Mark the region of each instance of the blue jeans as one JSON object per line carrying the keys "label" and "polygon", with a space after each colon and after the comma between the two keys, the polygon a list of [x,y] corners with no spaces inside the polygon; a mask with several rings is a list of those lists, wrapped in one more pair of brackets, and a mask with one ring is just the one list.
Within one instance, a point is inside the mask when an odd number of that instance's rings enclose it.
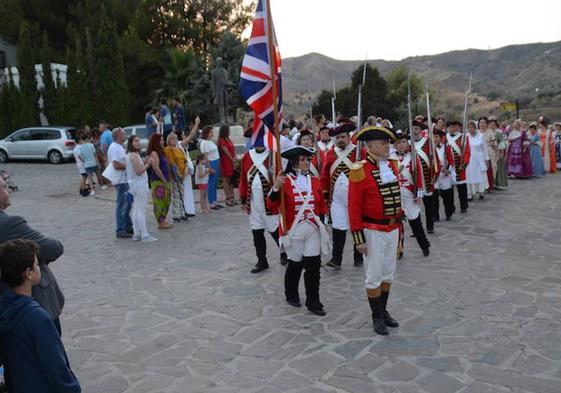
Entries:
{"label": "blue jeans", "polygon": [[128,184],[124,183],[124,184],[115,184],[116,194],[116,208],[115,212],[116,222],[116,234],[124,233],[128,230],[130,231],[132,228],[132,222],[130,216],[132,201],[129,193],[128,192],[129,188]]}
{"label": "blue jeans", "polygon": [[211,205],[217,202],[217,191],[218,181],[220,177],[220,160],[210,161],[210,166],[215,172],[209,176],[208,185],[208,200]]}

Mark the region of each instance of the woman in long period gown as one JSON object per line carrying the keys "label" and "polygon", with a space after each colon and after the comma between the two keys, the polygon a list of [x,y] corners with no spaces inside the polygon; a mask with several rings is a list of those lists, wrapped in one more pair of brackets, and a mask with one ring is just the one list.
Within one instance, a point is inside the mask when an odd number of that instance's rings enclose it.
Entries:
{"label": "woman in long period gown", "polygon": [[558,171],[561,170],[561,123],[555,123],[555,131],[553,139],[555,143],[556,156],[557,168]]}
{"label": "woman in long period gown", "polygon": [[533,175],[536,176],[543,176],[545,175],[543,159],[541,153],[541,145],[540,136],[537,132],[537,126],[535,122],[530,124],[529,128],[530,136],[529,134],[530,148],[530,152],[532,161]]}
{"label": "woman in long period gown", "polygon": [[546,173],[555,173],[557,168],[556,165],[556,161],[555,148],[552,131],[546,126],[545,122],[539,122],[538,125],[538,133],[540,137],[541,147],[541,153],[544,165],[544,169]]}
{"label": "woman in long period gown", "polygon": [[496,133],[488,128],[488,121],[487,117],[481,117],[478,121],[479,128],[478,133],[480,133],[484,138],[487,151],[488,159],[486,163],[487,167],[487,182],[486,189],[490,192],[494,191],[495,175],[497,170],[498,152],[497,144],[496,139]]}
{"label": "woman in long period gown", "polygon": [[502,130],[498,128],[498,124],[496,118],[489,118],[489,123],[488,121],[490,131],[495,133],[497,149],[497,162],[495,176],[495,188],[498,189],[506,188],[508,185],[508,178],[506,166],[506,137]]}
{"label": "woman in long period gown", "polygon": [[508,176],[516,178],[527,178],[533,175],[532,165],[529,147],[530,143],[526,132],[522,130],[522,123],[519,119],[514,122],[508,137],[507,160],[507,168]]}
{"label": "woman in long period gown", "polygon": [[476,131],[476,125],[474,121],[467,122],[469,144],[471,153],[470,161],[466,170],[468,190],[468,200],[472,200],[474,196],[479,196],[479,199],[483,199],[487,181],[487,163],[489,159],[484,136]]}

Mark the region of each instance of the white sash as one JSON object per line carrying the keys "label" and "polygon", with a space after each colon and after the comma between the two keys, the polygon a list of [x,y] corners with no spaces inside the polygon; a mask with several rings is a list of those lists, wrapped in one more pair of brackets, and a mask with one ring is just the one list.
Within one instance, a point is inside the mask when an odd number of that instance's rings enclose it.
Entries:
{"label": "white sash", "polygon": [[417,153],[420,157],[426,163],[429,168],[431,165],[429,158],[426,154],[422,148],[427,140],[425,137],[424,137],[419,140],[420,141],[415,142],[415,148],[417,152]]}
{"label": "white sash", "polygon": [[315,177],[319,177],[320,175],[320,174],[317,168],[310,162],[309,170],[310,170]]}
{"label": "white sash", "polygon": [[246,175],[249,179],[250,174],[253,170],[254,167],[261,172],[261,173],[268,182],[269,180],[269,174],[266,168],[263,164],[268,157],[269,153],[268,149],[260,153],[253,149],[248,152],[249,153],[253,163],[252,167],[250,169]]}
{"label": "white sash", "polygon": [[333,176],[333,174],[338,166],[343,162],[350,170],[352,166],[352,163],[348,157],[349,153],[356,148],[353,144],[350,144],[346,149],[341,151],[337,148],[334,148],[334,151],[337,156],[337,158],[331,166],[330,169],[330,176]]}
{"label": "white sash", "polygon": [[461,136],[461,134],[458,134],[453,136],[449,135],[449,143],[448,143],[453,150],[457,153],[457,155],[461,157],[461,151],[460,147],[456,144],[456,142]]}
{"label": "white sash", "polygon": [[413,185],[414,183],[412,176],[411,170],[408,167],[411,162],[412,158],[411,154],[407,154],[403,159],[400,164],[401,166],[400,171],[401,173],[410,184]]}
{"label": "white sash", "polygon": [[291,242],[291,238],[296,227],[301,221],[306,211],[311,212],[314,223],[318,226],[320,233],[320,248],[322,253],[328,255],[331,251],[331,243],[329,234],[320,219],[310,207],[309,209],[309,202],[313,192],[312,185],[312,181],[310,176],[308,173],[307,179],[310,186],[309,191],[305,198],[303,195],[294,185],[292,178],[289,176],[287,177],[291,186],[298,194],[302,200],[302,204],[299,211],[297,213],[290,229],[288,230],[286,235],[281,238],[281,244],[286,247],[290,246]]}

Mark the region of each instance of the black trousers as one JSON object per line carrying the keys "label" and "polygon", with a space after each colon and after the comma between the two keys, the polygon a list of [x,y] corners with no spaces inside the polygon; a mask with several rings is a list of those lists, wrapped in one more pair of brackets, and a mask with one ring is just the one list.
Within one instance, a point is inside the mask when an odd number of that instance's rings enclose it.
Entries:
{"label": "black trousers", "polygon": [[451,217],[455,211],[454,200],[454,191],[452,186],[450,189],[444,190],[439,190],[439,194],[443,201],[445,214],[447,218]]}
{"label": "black trousers", "polygon": [[321,259],[320,256],[314,256],[312,257],[303,257],[302,262],[295,262],[289,259],[285,273],[285,294],[287,301],[298,301],[300,300],[298,288],[302,270],[305,270],[304,275],[304,280],[306,295],[306,307],[313,310],[324,309],[319,297]]}
{"label": "black trousers", "polygon": [[467,210],[468,208],[467,184],[463,183],[465,184],[460,184],[456,185],[457,190],[460,203],[460,206],[461,210]]}
{"label": "black trousers", "polygon": [[[340,230],[332,227],[333,242],[332,257],[333,261],[339,265],[341,265],[344,248],[346,241],[347,230]],[[362,254],[357,251],[355,246],[353,246],[354,258],[354,262],[362,262],[363,259]]]}
{"label": "black trousers", "polygon": [[420,248],[423,250],[430,248],[430,243],[426,236],[422,223],[420,214],[415,220],[409,220],[409,224],[414,235]]}
{"label": "black trousers", "polygon": [[[266,246],[265,231],[263,228],[258,230],[252,230],[253,240],[257,258],[258,260],[257,265],[264,266],[268,266],[268,263],[266,255],[266,250],[267,252]],[[276,244],[279,245],[279,240],[278,229],[274,232],[270,233]]]}
{"label": "black trousers", "polygon": [[436,216],[437,210],[436,212],[437,205],[435,201],[438,197],[436,192],[433,192],[432,195],[423,197],[423,203],[425,208],[425,212],[426,224],[427,230],[431,230],[434,229],[434,224]]}

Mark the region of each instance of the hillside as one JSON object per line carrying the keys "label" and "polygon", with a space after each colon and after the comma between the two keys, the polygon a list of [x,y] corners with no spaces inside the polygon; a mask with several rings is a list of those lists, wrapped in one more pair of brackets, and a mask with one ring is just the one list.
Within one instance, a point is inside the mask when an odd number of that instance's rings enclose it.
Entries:
{"label": "hillside", "polygon": [[[527,104],[528,108],[538,106],[551,107],[553,111],[561,114],[561,82],[561,41],[550,43],[539,43],[509,46],[492,50],[480,50],[472,49],[448,52],[430,56],[421,56],[409,57],[399,61],[369,60],[369,64],[378,68],[384,76],[397,65],[403,64],[428,82],[439,94],[438,106],[461,105],[458,99],[465,90],[469,71],[473,71],[473,93],[486,101],[485,108],[498,108],[499,102],[519,98]],[[283,81],[287,113],[304,113],[322,89],[332,89],[333,78],[339,88],[349,83],[351,74],[363,61],[344,61],[333,59],[318,53],[311,53],[303,56],[283,59]],[[485,97],[491,94],[498,98],[488,101]]]}

